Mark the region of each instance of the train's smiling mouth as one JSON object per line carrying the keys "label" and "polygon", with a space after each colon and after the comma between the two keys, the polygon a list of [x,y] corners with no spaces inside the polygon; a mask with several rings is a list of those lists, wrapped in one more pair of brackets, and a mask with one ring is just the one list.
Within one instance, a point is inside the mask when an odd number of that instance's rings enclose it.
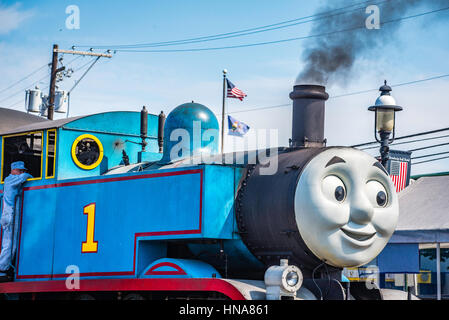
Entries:
{"label": "train's smiling mouth", "polygon": [[371,233],[363,232],[355,230],[349,230],[343,227],[340,229],[349,237],[355,240],[360,241],[365,241],[371,239],[376,233],[377,232]]}

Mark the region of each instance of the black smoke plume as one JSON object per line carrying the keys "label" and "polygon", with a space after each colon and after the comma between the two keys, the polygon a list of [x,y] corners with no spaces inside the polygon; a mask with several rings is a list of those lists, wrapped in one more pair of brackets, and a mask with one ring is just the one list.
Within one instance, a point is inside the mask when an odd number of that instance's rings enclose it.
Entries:
{"label": "black smoke plume", "polygon": [[[321,7],[318,11],[319,16],[314,20],[311,32],[311,38],[304,43],[306,47],[302,54],[302,59],[305,64],[304,68],[297,77],[296,84],[305,84],[309,83],[327,85],[335,81],[347,80],[357,59],[367,56],[376,52],[380,54],[379,50],[382,45],[393,41],[398,29],[403,22],[404,17],[449,7],[449,0],[374,0],[370,2],[339,0],[327,0],[326,5]],[[368,29],[365,21],[372,15],[366,12],[366,8],[371,5],[376,5],[379,9],[380,29]],[[449,19],[449,10],[445,10],[426,15],[416,19],[421,19],[426,24],[439,19]],[[367,21],[373,22],[372,18]]]}

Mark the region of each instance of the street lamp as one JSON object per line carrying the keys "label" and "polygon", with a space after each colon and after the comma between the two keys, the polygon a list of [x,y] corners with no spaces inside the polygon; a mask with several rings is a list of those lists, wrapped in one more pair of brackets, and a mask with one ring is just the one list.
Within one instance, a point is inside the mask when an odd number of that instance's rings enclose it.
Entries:
{"label": "street lamp", "polygon": [[[389,149],[389,145],[394,141],[395,135],[395,113],[402,110],[402,107],[396,105],[395,99],[390,95],[391,87],[387,85],[386,79],[383,86],[379,90],[381,93],[377,99],[374,106],[370,106],[367,110],[375,112],[375,123],[374,134],[376,141],[381,144],[380,151],[382,164],[385,168],[388,159]],[[393,137],[390,139],[390,134]]]}

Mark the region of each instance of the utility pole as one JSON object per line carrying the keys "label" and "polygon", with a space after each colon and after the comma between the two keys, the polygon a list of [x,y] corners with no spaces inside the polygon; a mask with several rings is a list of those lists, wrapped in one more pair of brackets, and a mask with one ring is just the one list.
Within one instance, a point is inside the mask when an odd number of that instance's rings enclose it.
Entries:
{"label": "utility pole", "polygon": [[52,58],[51,73],[49,93],[48,100],[49,101],[48,105],[48,109],[47,120],[53,120],[54,110],[55,97],[56,79],[58,73],[65,70],[65,67],[57,68],[58,58],[58,53],[71,54],[76,55],[93,56],[98,57],[96,61],[101,57],[111,58],[112,56],[111,54],[101,53],[88,52],[69,50],[63,50],[59,49],[58,45],[54,43],[53,47]]}
{"label": "utility pole", "polygon": [[56,81],[56,76],[58,72],[65,70],[65,67],[64,67],[57,69],[58,55],[58,45],[54,43],[53,48],[53,54],[52,58],[51,75],[50,81],[49,96],[49,101],[47,115],[47,119],[49,120],[53,120],[54,108],[55,91]]}
{"label": "utility pole", "polygon": [[222,114],[221,141],[221,153],[224,154],[224,134],[225,128],[224,130],[225,122],[225,111],[226,93],[226,75],[227,71],[225,68],[223,71],[223,93],[222,110]]}

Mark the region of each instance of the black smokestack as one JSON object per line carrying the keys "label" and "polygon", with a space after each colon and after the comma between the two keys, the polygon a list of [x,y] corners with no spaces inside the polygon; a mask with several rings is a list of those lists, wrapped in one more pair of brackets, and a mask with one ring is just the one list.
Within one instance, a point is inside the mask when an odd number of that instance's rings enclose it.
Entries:
{"label": "black smokestack", "polygon": [[325,91],[325,87],[318,85],[295,85],[293,92],[290,93],[290,97],[293,101],[293,111],[292,136],[290,146],[293,147],[321,147],[325,145],[324,132],[325,110],[325,101],[330,97]]}
{"label": "black smokestack", "polygon": [[[381,53],[377,51],[385,44],[391,42],[402,21],[420,19],[427,25],[437,19],[448,19],[447,11],[439,10],[449,7],[449,0],[392,0],[376,1],[354,4],[346,0],[327,0],[326,5],[318,10],[320,14],[314,20],[310,34],[311,39],[305,42],[306,47],[302,55],[305,66],[296,80],[296,84],[305,83],[329,84],[336,81],[345,83],[352,70],[354,64],[357,59]],[[377,10],[379,14],[378,29],[374,27]]]}

